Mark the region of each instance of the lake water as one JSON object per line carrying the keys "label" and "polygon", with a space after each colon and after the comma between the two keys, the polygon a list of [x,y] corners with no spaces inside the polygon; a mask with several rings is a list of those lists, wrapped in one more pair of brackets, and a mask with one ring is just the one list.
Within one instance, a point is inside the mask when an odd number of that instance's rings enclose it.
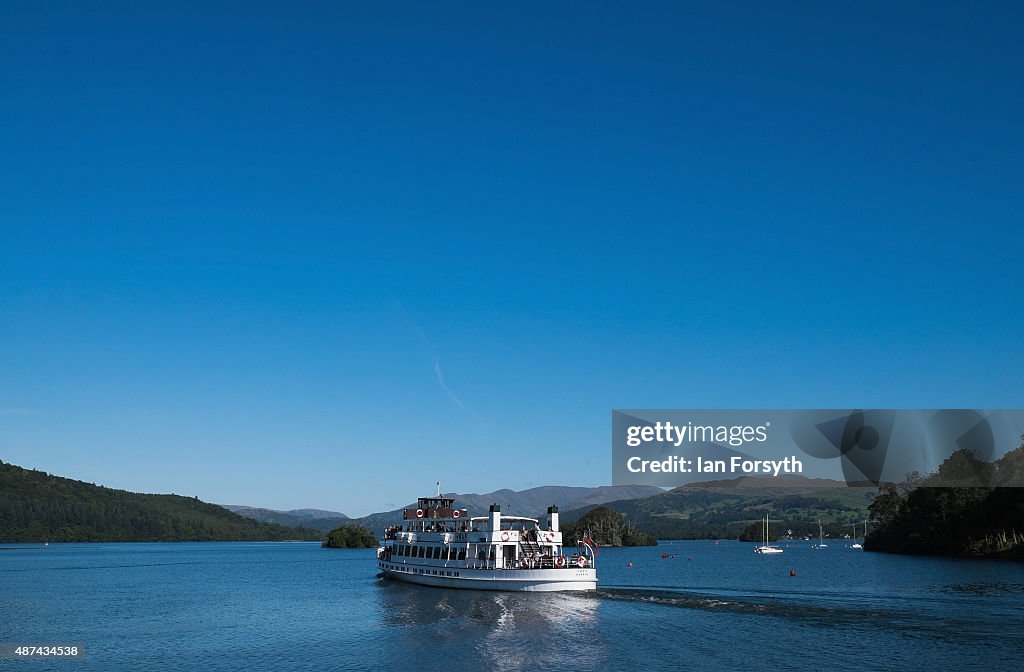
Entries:
{"label": "lake water", "polygon": [[1006,562],[900,557],[847,549],[840,541],[820,552],[802,542],[789,545],[781,556],[756,556],[752,543],[695,541],[663,543],[659,548],[602,549],[598,557],[599,591],[589,594],[522,594],[445,590],[378,580],[373,550],[329,550],[302,543],[57,544],[49,546],[7,545],[0,552],[0,643],[78,643],[86,645],[85,659],[0,663],[0,669],[101,671],[140,670],[522,670],[581,669],[792,670],[823,666],[842,669],[957,670],[1020,670],[1024,639],[1024,565]]}

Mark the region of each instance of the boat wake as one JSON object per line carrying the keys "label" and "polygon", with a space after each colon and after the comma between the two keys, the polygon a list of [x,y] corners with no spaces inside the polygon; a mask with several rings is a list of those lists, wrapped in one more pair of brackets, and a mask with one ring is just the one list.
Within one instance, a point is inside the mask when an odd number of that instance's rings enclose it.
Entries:
{"label": "boat wake", "polygon": [[826,618],[833,623],[844,616],[859,619],[867,615],[874,616],[879,614],[878,609],[853,609],[842,607],[815,605],[795,602],[789,598],[775,600],[753,595],[721,595],[705,594],[678,589],[662,588],[602,588],[594,593],[595,597],[614,600],[643,602],[673,607],[743,614],[757,614],[783,617]]}
{"label": "boat wake", "polygon": [[[890,605],[879,604],[877,600],[866,597],[847,596],[843,599],[832,601],[831,596],[825,597],[807,594],[780,595],[758,594],[712,594],[665,587],[610,587],[600,589],[589,595],[593,599],[643,603],[661,606],[712,612],[796,620],[808,625],[829,628],[855,628],[869,622],[875,627],[884,626],[905,637],[934,637],[937,628],[941,628],[947,638],[957,639],[969,643],[983,637],[992,635],[991,623],[981,624],[970,619],[968,614],[954,615],[944,611],[921,610],[918,605],[894,603]],[[1013,633],[1013,639],[1024,641],[1019,631]]]}

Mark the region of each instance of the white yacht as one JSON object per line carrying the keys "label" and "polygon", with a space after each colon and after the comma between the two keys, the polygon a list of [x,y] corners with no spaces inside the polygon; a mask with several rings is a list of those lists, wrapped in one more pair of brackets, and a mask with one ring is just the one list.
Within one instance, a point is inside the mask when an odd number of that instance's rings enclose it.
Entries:
{"label": "white yacht", "polygon": [[819,549],[827,549],[828,545],[824,544],[823,537],[823,530],[822,525],[820,520],[818,520],[819,530],[819,544],[812,546],[812,548]]}
{"label": "white yacht", "polygon": [[[850,548],[855,549],[863,550],[863,545],[857,541],[857,534],[856,523],[853,524],[854,532],[854,542]],[[867,534],[867,521],[865,521],[865,541]]]}
{"label": "white yacht", "polygon": [[767,514],[762,524],[764,541],[763,545],[755,548],[755,553],[764,554],[780,554],[784,552],[782,548],[769,545],[768,523],[769,521]]}
{"label": "white yacht", "polygon": [[500,505],[492,504],[487,516],[470,517],[466,508],[453,508],[454,499],[438,496],[418,499],[417,508],[403,510],[404,523],[386,529],[382,546],[377,550],[377,561],[382,577],[435,587],[512,591],[583,591],[596,589],[597,582],[594,544],[587,534],[581,541],[573,540],[568,551],[563,545],[557,506],[549,506],[544,526],[537,519],[517,516],[501,516]]}

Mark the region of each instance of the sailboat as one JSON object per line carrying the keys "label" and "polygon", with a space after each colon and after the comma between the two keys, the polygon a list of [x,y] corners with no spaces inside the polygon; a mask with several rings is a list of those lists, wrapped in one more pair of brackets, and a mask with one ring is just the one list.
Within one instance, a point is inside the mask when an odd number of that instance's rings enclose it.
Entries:
{"label": "sailboat", "polygon": [[823,530],[820,519],[818,522],[819,528],[819,544],[813,547],[819,549],[825,549],[829,547],[823,543]]}
{"label": "sailboat", "polygon": [[[854,542],[851,546],[852,549],[863,549],[863,545],[856,541],[856,523],[853,524],[854,530]],[[867,534],[867,521],[865,521],[865,541]]]}
{"label": "sailboat", "polygon": [[763,528],[764,544],[755,548],[755,553],[764,554],[775,554],[784,553],[783,549],[772,546],[768,543],[768,515],[766,515],[763,524]]}

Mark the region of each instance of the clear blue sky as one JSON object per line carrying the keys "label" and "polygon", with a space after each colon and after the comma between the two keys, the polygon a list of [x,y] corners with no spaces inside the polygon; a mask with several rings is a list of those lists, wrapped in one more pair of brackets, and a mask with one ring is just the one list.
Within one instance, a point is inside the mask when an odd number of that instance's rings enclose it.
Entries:
{"label": "clear blue sky", "polygon": [[1024,11],[1019,3],[949,6],[878,3],[691,3],[294,4],[134,3],[92,8],[19,1],[0,8],[0,460],[115,487],[280,508],[315,506],[359,515],[404,504],[441,481],[446,490],[475,492],[549,484],[596,485],[610,482],[610,409],[617,407],[1021,407],[1024,318],[1021,305],[1024,192]]}

